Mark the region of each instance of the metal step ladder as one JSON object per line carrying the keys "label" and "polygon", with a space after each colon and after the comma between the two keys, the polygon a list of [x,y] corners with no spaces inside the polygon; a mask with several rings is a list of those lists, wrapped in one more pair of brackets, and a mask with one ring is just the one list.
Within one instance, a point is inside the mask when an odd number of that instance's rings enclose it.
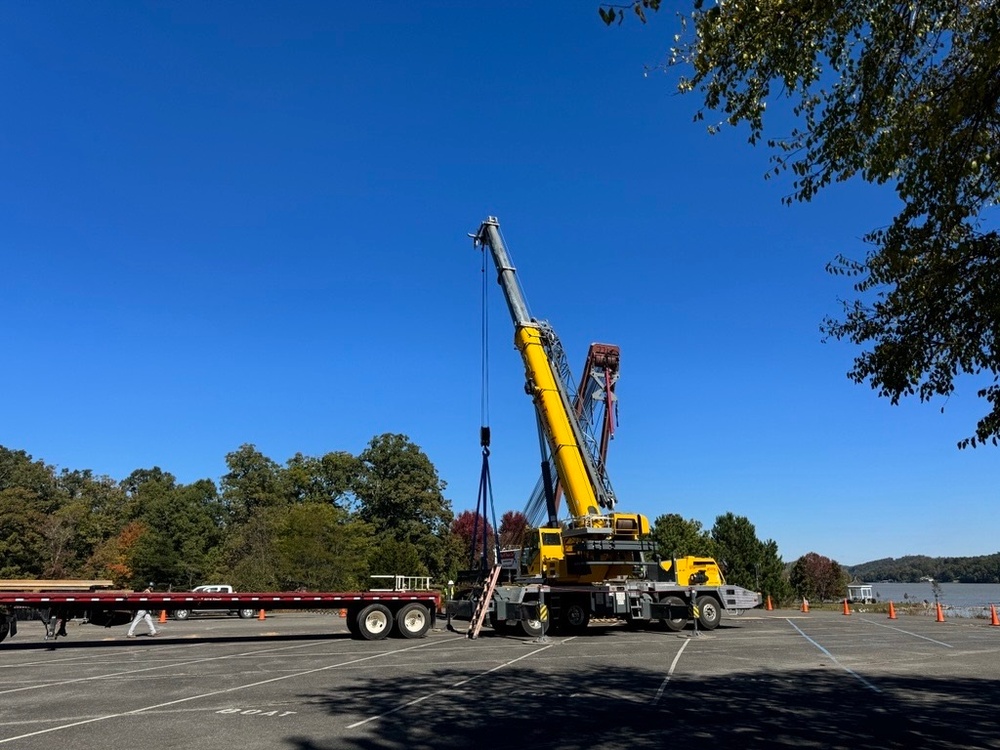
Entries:
{"label": "metal step ladder", "polygon": [[483,590],[475,606],[470,627],[467,632],[467,637],[471,639],[477,638],[483,625],[486,613],[489,608],[489,604],[495,591],[502,569],[501,565],[497,564],[492,569],[488,577],[485,582]]}

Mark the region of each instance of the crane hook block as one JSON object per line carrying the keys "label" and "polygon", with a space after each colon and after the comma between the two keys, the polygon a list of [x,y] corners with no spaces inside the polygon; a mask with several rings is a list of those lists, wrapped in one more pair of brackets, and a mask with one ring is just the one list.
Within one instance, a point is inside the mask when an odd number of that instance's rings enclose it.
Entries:
{"label": "crane hook block", "polygon": [[480,429],[480,436],[481,446],[486,447],[490,445],[490,426],[482,426]]}

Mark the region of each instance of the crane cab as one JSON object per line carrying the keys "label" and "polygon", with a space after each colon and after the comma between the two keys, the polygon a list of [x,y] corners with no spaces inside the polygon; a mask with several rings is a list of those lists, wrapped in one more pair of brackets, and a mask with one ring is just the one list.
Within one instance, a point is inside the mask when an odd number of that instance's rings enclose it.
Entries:
{"label": "crane cab", "polygon": [[563,544],[562,529],[550,527],[542,527],[528,530],[525,535],[525,539],[520,556],[519,576],[532,578],[536,577],[559,578],[565,561],[565,550]]}

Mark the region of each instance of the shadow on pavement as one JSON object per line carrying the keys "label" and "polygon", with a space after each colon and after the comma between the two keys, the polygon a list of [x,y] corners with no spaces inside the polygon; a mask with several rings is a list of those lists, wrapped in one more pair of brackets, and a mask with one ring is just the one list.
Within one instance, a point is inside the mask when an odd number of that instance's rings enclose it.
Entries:
{"label": "shadow on pavement", "polygon": [[[839,668],[783,672],[736,672],[722,676],[675,676],[666,683],[664,672],[622,667],[575,669],[564,661],[556,674],[516,664],[485,676],[482,669],[443,668],[424,676],[401,679],[377,675],[356,675],[352,689],[301,696],[312,704],[324,706],[332,716],[352,715],[365,717],[385,715],[356,730],[331,729],[329,740],[288,736],[287,745],[302,750],[333,748],[538,748],[627,748],[631,750],[746,748],[943,749],[1000,748],[1000,682],[995,679],[954,679],[878,676],[876,692]],[[365,735],[351,739],[354,730]]]}

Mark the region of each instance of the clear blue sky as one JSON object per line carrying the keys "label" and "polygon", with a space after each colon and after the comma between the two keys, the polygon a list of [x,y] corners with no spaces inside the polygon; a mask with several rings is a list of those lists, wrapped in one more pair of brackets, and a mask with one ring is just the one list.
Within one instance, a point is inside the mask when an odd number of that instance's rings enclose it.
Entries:
{"label": "clear blue sky", "polygon": [[[863,257],[862,234],[888,221],[897,208],[892,193],[852,184],[829,190],[809,205],[781,206],[789,179],[763,181],[769,154],[747,145],[742,131],[712,137],[691,120],[698,101],[675,95],[669,77],[642,73],[661,59],[675,29],[667,12],[648,24],[605,28],[592,2],[156,3],[21,3],[0,4],[0,253],[0,348],[0,443],[54,465],[121,477],[156,464],[186,482],[223,475],[226,454],[249,442],[280,464],[296,453],[360,452],[374,435],[398,431],[422,447],[438,469],[456,511],[475,507],[480,465],[480,257],[467,237],[488,214],[498,216],[534,315],[552,321],[578,369],[592,340],[621,345],[620,425],[609,463],[622,510],[680,514],[709,526],[721,512],[747,516],[789,561],[812,550],[849,565],[885,556],[990,554],[997,549],[997,449],[956,450],[982,411],[970,382],[946,403],[892,405],[845,378],[854,352],[848,344],[822,344],[818,324],[850,293],[849,282],[823,272],[837,252]],[[490,283],[492,468],[497,512],[521,508],[538,475],[534,416],[499,290]]]}

